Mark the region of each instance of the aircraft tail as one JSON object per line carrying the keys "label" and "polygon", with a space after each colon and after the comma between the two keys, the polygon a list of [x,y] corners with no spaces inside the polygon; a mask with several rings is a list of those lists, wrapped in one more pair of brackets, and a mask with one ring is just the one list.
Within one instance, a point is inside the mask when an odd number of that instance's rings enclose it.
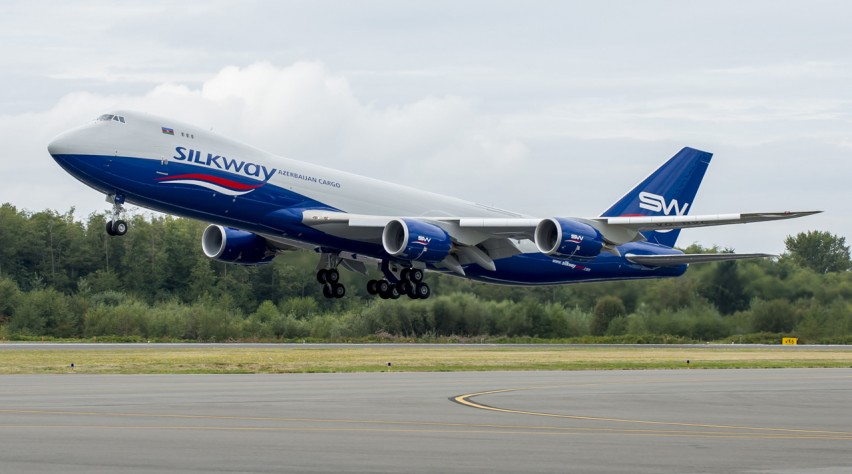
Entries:
{"label": "aircraft tail", "polygon": [[[691,148],[685,147],[641,182],[603,213],[600,217],[637,216],[650,216],[687,215],[694,200],[696,193],[713,154]],[[670,247],[674,246],[681,229],[670,229],[662,231],[647,231],[642,233],[648,241]]]}

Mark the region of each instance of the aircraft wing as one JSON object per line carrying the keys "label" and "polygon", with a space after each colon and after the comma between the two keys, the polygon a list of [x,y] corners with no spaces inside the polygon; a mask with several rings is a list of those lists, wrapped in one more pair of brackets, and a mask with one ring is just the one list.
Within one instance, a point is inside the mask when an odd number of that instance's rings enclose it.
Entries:
{"label": "aircraft wing", "polygon": [[604,217],[594,219],[607,225],[632,228],[639,231],[657,229],[668,229],[726,225],[731,224],[738,224],[796,218],[815,214],[823,211],[813,211],[793,212],[787,211],[785,212],[745,213],[733,214],[704,215],[684,216],[640,216]]}
{"label": "aircraft wing", "polygon": [[[406,217],[390,216],[362,215],[320,210],[316,211],[308,210],[303,212],[303,223],[333,235],[367,241],[379,241],[384,227],[392,220],[400,218],[419,220],[441,226],[456,242],[470,246],[477,245],[489,239],[533,239],[536,226],[541,222],[542,218],[501,218],[425,216]],[[823,211],[808,211],[794,212],[773,212],[679,216],[637,216],[578,218],[573,220],[585,223],[597,229],[608,243],[615,245],[644,240],[640,233],[647,230],[660,229],[672,229],[739,224],[796,218],[815,214]]]}
{"label": "aircraft wing", "polygon": [[804,211],[794,212],[787,211],[783,212],[741,213],[733,214],[700,215],[684,216],[636,216],[602,217],[593,219],[588,223],[600,231],[604,238],[612,244],[617,245],[636,240],[644,240],[640,233],[648,230],[675,229],[740,224],[796,218],[815,214],[823,211]]}

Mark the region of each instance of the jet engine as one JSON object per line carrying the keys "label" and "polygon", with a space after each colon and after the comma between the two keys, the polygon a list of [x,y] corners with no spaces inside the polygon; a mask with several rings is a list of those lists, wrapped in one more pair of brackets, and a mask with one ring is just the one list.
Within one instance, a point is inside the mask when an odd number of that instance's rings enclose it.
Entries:
{"label": "jet engine", "polygon": [[587,224],[564,218],[557,218],[543,219],[535,228],[534,241],[539,251],[550,256],[583,262],[592,260],[600,253],[604,245],[604,240],[599,231]]}
{"label": "jet engine", "polygon": [[411,219],[396,219],[389,222],[385,227],[382,234],[382,241],[384,249],[389,254],[403,259],[420,261],[430,263],[438,263],[445,259],[449,253],[452,245],[451,239],[447,232],[433,224]]}
{"label": "jet engine", "polygon": [[255,265],[268,263],[273,259],[275,254],[270,251],[265,239],[253,233],[211,224],[205,230],[202,236],[202,248],[206,256],[224,262],[245,265]]}

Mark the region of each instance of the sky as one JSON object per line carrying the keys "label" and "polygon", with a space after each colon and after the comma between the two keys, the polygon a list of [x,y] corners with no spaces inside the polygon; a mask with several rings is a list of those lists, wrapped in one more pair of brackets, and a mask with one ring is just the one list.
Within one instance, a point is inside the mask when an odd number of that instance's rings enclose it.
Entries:
{"label": "sky", "polygon": [[73,208],[78,219],[109,209],[102,196],[65,173],[50,157],[45,147],[54,135],[115,109],[139,110],[192,123],[281,155],[536,216],[596,216],[682,147],[690,146],[715,153],[690,214],[823,209],[824,214],[791,221],[684,230],[678,245],[694,243],[746,252],[783,253],[785,236],[818,229],[852,239],[852,27],[852,3],[840,1],[592,2],[398,1],[233,1],[61,2],[10,0],[0,5],[0,201],[33,212],[51,208],[63,214]]}

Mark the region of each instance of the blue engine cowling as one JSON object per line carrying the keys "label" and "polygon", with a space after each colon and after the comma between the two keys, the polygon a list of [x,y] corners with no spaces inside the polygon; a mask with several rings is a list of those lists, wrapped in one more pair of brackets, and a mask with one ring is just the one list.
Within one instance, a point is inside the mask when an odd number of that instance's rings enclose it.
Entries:
{"label": "blue engine cowling", "polygon": [[452,244],[451,238],[446,231],[433,224],[410,219],[396,219],[389,222],[385,227],[382,234],[382,241],[384,249],[388,254],[407,260],[414,260],[429,263],[439,263],[449,254]]}
{"label": "blue engine cowling", "polygon": [[546,255],[583,262],[590,261],[600,254],[604,244],[603,238],[599,231],[587,224],[564,218],[549,218],[541,221],[535,229],[534,240],[538,250]]}
{"label": "blue engine cowling", "polygon": [[202,248],[206,256],[224,262],[245,265],[256,265],[269,263],[274,258],[275,254],[271,252],[265,239],[253,233],[211,224],[205,230],[202,236]]}

